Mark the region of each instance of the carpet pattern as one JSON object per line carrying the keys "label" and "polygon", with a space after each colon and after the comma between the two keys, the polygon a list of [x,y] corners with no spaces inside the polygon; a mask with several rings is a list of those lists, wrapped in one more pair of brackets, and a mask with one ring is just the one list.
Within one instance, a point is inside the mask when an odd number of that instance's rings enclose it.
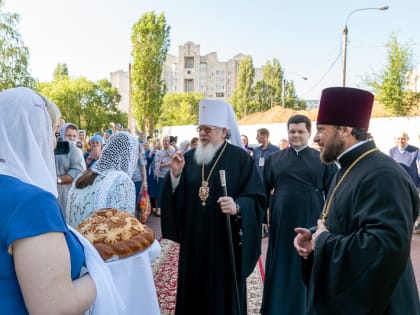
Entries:
{"label": "carpet pattern", "polygon": [[[152,263],[152,267],[159,305],[162,315],[171,315],[175,314],[176,297],[177,277],[179,244],[163,238],[160,242],[161,248],[161,253],[157,259]],[[247,291],[248,315],[258,315],[260,308],[262,299],[264,275],[262,262],[260,258],[253,272],[247,279]]]}

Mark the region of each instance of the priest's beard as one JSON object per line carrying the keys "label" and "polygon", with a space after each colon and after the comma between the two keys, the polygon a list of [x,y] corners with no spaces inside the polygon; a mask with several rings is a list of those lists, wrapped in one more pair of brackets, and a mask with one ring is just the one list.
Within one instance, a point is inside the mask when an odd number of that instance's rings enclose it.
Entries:
{"label": "priest's beard", "polygon": [[216,153],[221,146],[223,144],[219,144],[215,145],[211,143],[209,143],[205,146],[203,146],[200,142],[196,148],[194,155],[194,159],[197,164],[200,165],[204,162],[205,165],[209,164],[213,159]]}
{"label": "priest's beard", "polygon": [[345,144],[343,140],[339,139],[338,135],[338,131],[337,130],[334,136],[330,141],[330,143],[324,143],[322,152],[320,154],[321,161],[324,163],[331,163],[337,160],[337,158],[344,150],[344,148]]}

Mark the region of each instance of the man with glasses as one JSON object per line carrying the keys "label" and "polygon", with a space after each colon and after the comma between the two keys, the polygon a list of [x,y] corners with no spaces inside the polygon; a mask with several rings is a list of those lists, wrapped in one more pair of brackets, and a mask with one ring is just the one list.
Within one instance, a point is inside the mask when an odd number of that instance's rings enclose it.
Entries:
{"label": "man with glasses", "polygon": [[[178,151],[171,161],[170,175],[166,176],[162,196],[162,236],[180,243],[179,273],[177,295],[176,314],[216,314],[221,315],[246,314],[246,278],[253,270],[260,255],[261,247],[261,227],[265,202],[263,185],[251,158],[242,147],[239,129],[236,122],[236,117],[230,104],[218,101],[206,100],[199,103],[199,143],[197,147],[184,153]],[[226,182],[226,192],[224,191],[219,171],[224,171]]]}

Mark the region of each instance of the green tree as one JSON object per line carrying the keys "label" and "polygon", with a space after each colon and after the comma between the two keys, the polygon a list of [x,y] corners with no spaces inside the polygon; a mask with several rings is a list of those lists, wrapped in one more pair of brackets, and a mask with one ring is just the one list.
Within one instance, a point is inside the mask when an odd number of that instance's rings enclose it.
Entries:
{"label": "green tree", "polygon": [[304,100],[300,100],[297,95],[293,80],[289,81],[286,80],[284,85],[285,91],[285,108],[290,108],[296,110],[304,110],[306,107],[306,103]]}
{"label": "green tree", "polygon": [[264,80],[260,80],[262,81],[257,81],[254,87],[253,88],[252,96],[253,100],[249,109],[249,113],[259,112],[266,111],[270,109],[270,96],[268,90],[268,88]]}
{"label": "green tree", "polygon": [[233,95],[230,101],[234,107],[239,119],[249,114],[249,107],[252,100],[252,88],[253,82],[255,75],[255,70],[253,64],[252,56],[249,55],[242,59],[239,63],[238,80],[236,89],[233,91]]}
{"label": "green tree", "polygon": [[0,90],[18,86],[33,87],[35,80],[31,77],[28,69],[29,59],[29,50],[23,43],[21,36],[17,28],[20,18],[18,14],[14,13],[5,12],[2,10],[3,6],[3,0],[0,0]]}
{"label": "green tree", "polygon": [[167,126],[184,125],[197,124],[198,118],[198,107],[199,103],[205,96],[201,93],[167,93],[164,97],[162,107],[162,112],[159,121],[159,126]]}
{"label": "green tree", "polygon": [[61,64],[59,63],[54,70],[53,75],[54,80],[57,80],[63,77],[68,77],[69,73],[67,64],[65,63]]}
{"label": "green tree", "polygon": [[79,129],[85,129],[90,133],[103,130],[108,129],[111,123],[118,123],[125,126],[127,120],[127,114],[123,114],[117,109],[117,105],[121,97],[118,93],[117,89],[112,87],[110,82],[107,79],[101,80],[96,83],[89,81],[84,77],[70,80],[69,76],[63,75],[50,82],[45,82],[37,84],[37,89],[41,93],[49,98],[59,106],[62,116],[67,122],[72,122],[78,125]]}
{"label": "green tree", "polygon": [[263,78],[266,88],[266,93],[268,94],[269,108],[281,104],[282,83],[283,77],[283,71],[278,60],[274,58],[272,61],[267,61],[263,71]]}
{"label": "green tree", "polygon": [[131,79],[131,84],[132,106],[135,118],[142,131],[147,131],[151,135],[161,113],[161,109],[165,88],[163,80],[161,79],[162,69],[170,43],[169,36],[170,27],[166,23],[166,19],[163,13],[158,16],[153,12],[145,13],[133,27],[131,37],[133,62],[130,73]]}
{"label": "green tree", "polygon": [[378,73],[374,73],[371,77],[367,79],[367,83],[371,86],[376,94],[376,99],[383,104],[385,108],[395,115],[402,116],[408,115],[413,107],[417,105],[420,97],[420,93],[416,93],[409,90],[409,75],[414,69],[411,46],[406,43],[404,44],[399,42],[395,33],[392,33],[389,40],[386,45],[388,50],[387,59],[387,63],[384,69]]}

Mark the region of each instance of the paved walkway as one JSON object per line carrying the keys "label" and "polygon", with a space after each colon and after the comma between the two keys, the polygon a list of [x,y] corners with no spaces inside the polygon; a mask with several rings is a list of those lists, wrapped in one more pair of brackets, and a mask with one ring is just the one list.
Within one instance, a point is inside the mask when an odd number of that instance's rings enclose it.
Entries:
{"label": "paved walkway", "polygon": [[[420,234],[414,234],[412,239],[411,250],[411,256],[413,264],[413,268],[416,276],[417,286],[420,293]],[[154,229],[155,233],[155,237],[159,240],[161,237],[160,218],[151,215],[147,223],[150,227]],[[264,238],[262,244],[262,258],[265,266],[265,259],[267,248],[267,238]]]}

